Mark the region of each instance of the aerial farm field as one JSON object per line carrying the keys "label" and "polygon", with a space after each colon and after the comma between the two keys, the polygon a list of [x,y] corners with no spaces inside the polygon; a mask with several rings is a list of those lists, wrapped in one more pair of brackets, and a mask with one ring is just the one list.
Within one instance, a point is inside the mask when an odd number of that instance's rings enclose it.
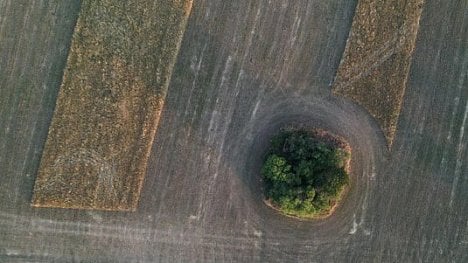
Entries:
{"label": "aerial farm field", "polygon": [[424,0],[415,0],[407,1],[395,0],[380,2],[369,0],[361,0],[356,8],[353,24],[347,44],[333,87],[335,94],[342,95],[351,99],[368,110],[380,125],[385,136],[389,147],[392,145],[400,112],[416,38],[419,27],[419,23]]}
{"label": "aerial farm field", "polygon": [[[385,49],[380,62],[362,63],[355,70],[347,61],[353,60],[353,30],[359,3],[365,3],[372,13],[386,12],[377,0],[232,1],[194,0],[171,76],[153,143],[151,147],[139,202],[134,212],[32,207],[33,193],[61,88],[65,81],[73,35],[80,13],[88,1],[2,0],[0,4],[0,262],[468,262],[468,256],[468,74],[468,4],[467,0],[391,1],[397,6],[416,6],[421,14],[416,32],[406,35],[401,45],[409,49]],[[350,184],[336,211],[329,217],[317,220],[299,220],[283,216],[263,203],[260,169],[271,139],[280,128],[292,124],[326,130],[346,139],[352,149]],[[363,94],[366,85],[385,83],[395,83],[396,95],[390,98],[392,112],[377,110],[391,125],[385,125],[366,103],[350,95],[351,87]],[[404,10],[394,24],[415,17]],[[371,32],[379,33],[385,23],[380,22]],[[379,70],[387,70],[400,76],[382,74]],[[353,86],[345,77],[352,76]],[[396,56],[400,64],[395,71]],[[380,76],[391,76],[383,82]]]}
{"label": "aerial farm field", "polygon": [[135,210],[146,170],[148,158],[163,106],[172,71],[179,48],[188,15],[191,9],[191,1],[150,1],[133,3],[110,1],[84,1],[81,6],[80,16],[77,22],[63,79],[48,137],[43,153],[34,191],[34,205],[40,207],[79,208],[114,210]]}

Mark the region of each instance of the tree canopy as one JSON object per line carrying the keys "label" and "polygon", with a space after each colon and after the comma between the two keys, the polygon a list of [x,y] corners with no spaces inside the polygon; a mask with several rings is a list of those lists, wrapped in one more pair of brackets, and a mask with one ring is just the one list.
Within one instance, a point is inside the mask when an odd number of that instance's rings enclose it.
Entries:
{"label": "tree canopy", "polygon": [[345,164],[350,154],[342,148],[334,146],[309,132],[301,131],[284,131],[272,139],[271,146],[262,168],[262,175],[265,185],[265,195],[272,205],[283,213],[300,217],[312,217],[329,213],[350,178],[345,169]]}

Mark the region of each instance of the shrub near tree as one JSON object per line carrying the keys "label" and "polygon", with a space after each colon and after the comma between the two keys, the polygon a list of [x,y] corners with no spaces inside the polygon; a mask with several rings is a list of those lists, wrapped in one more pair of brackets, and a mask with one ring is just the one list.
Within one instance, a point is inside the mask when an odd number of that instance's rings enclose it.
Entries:
{"label": "shrub near tree", "polygon": [[265,195],[267,200],[273,207],[286,214],[299,217],[311,218],[329,214],[333,207],[339,200],[342,192],[349,181],[349,177],[345,167],[350,155],[348,151],[341,147],[326,140],[309,131],[284,131],[272,139],[272,143],[262,169],[262,175],[265,186]]}

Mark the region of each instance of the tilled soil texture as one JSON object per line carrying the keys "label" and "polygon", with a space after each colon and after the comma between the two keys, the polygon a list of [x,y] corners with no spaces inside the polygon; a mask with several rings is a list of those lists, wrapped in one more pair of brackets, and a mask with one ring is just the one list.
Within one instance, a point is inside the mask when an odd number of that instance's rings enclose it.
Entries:
{"label": "tilled soil texture", "polygon": [[359,0],[347,44],[333,87],[334,93],[352,99],[367,110],[378,122],[387,140],[388,146],[391,147],[395,134],[397,122],[399,117],[417,33],[424,0],[393,0],[387,1]]}
{"label": "tilled soil texture", "polygon": [[[31,208],[30,203],[32,190],[65,65],[73,28],[79,9],[77,1],[2,0],[0,11],[0,262],[17,262],[467,262],[468,174],[468,94],[467,90],[468,48],[468,2],[464,0],[434,0],[425,2],[396,134],[390,152],[376,120],[363,108],[344,98],[332,96],[330,87],[344,51],[357,1],[339,0],[278,1],[272,0],[198,0],[194,2],[170,84],[149,160],[138,209],[132,213],[71,209]],[[302,123],[329,131],[346,139],[352,148],[350,189],[332,216],[322,220],[302,221],[279,215],[263,203],[259,171],[271,137],[282,127],[291,123]]]}
{"label": "tilled soil texture", "polygon": [[33,205],[37,207],[51,207],[117,210],[135,210],[137,205],[151,147],[159,120],[171,74],[191,7],[191,0],[173,1],[139,1],[138,3],[110,0],[101,1],[87,0],[81,4],[81,11],[76,27],[61,88],[50,128],[34,190]]}

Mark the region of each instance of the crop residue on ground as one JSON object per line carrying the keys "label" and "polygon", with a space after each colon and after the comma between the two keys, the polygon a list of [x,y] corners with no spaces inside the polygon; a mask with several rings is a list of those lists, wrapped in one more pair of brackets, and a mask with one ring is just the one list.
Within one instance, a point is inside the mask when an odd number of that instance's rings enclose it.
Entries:
{"label": "crop residue on ground", "polygon": [[424,0],[394,0],[386,1],[360,0],[357,6],[351,30],[340,66],[333,87],[334,93],[352,99],[367,110],[377,121],[382,129],[388,144],[391,148],[395,134],[397,122],[399,116],[409,70],[411,58],[414,47]]}
{"label": "crop residue on ground", "polygon": [[35,185],[33,200],[33,206],[114,210],[135,210],[137,205],[151,147],[159,120],[170,78],[192,3],[190,0],[170,1],[143,1],[133,2],[110,0],[99,1],[93,0],[86,0],[82,2],[81,12],[74,33],[70,52],[62,83]]}

